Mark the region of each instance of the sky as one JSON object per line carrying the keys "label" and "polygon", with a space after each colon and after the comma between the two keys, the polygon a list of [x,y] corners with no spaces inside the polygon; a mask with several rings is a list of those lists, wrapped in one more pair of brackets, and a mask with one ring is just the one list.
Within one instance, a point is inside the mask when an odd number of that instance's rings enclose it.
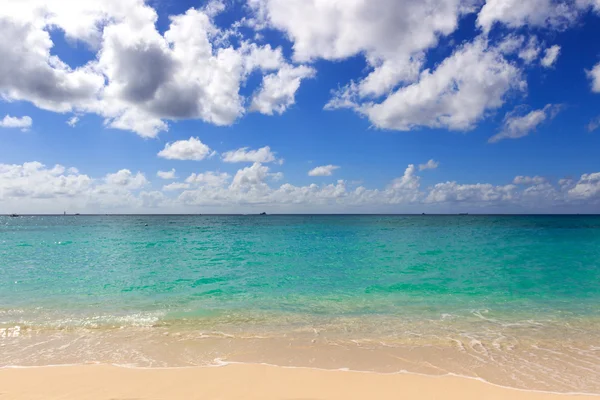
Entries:
{"label": "sky", "polygon": [[0,214],[19,213],[406,213],[599,213],[600,203],[600,0],[81,0],[2,0],[0,10],[0,197]]}

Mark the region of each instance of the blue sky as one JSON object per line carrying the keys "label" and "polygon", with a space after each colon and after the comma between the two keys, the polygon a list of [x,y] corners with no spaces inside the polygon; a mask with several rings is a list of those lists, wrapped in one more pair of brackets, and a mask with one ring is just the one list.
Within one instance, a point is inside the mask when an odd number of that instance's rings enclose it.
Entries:
{"label": "blue sky", "polygon": [[[0,67],[0,138],[0,213],[71,212],[252,212],[265,209],[275,212],[594,212],[600,211],[600,129],[594,123],[600,115],[600,3],[588,1],[515,0],[465,1],[366,0],[347,3],[310,0],[186,1],[166,0],[84,1],[66,6],[64,1],[14,1],[0,12],[0,31],[7,40],[0,48],[5,68]],[[157,176],[157,171],[176,171],[167,180]],[[227,162],[227,153],[238,150],[236,162]]]}

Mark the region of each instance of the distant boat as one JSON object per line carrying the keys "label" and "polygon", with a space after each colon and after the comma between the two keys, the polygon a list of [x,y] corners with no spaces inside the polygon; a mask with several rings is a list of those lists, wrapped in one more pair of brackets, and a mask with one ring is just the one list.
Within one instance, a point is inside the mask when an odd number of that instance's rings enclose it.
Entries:
{"label": "distant boat", "polygon": [[268,214],[265,212],[263,212],[258,215],[262,215],[266,216]]}
{"label": "distant boat", "polygon": [[19,217],[19,215],[17,214],[10,214],[10,217]]}
{"label": "distant boat", "polygon": [[79,216],[81,214],[77,213],[76,212],[75,216]]}

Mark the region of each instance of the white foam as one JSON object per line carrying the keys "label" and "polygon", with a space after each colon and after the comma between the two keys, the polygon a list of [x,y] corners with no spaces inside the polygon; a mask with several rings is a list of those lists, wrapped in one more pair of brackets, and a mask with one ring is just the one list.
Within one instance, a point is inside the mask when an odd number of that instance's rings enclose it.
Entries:
{"label": "white foam", "polygon": [[0,328],[0,338],[15,338],[19,337],[21,328],[19,327],[21,326],[13,326],[15,327],[4,328]]}

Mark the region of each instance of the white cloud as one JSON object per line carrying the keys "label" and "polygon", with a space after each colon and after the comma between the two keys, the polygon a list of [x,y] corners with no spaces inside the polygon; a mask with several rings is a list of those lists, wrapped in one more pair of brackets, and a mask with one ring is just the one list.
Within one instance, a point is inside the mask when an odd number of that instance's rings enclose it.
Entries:
{"label": "white cloud", "polygon": [[433,71],[426,70],[421,73],[418,82],[401,88],[391,94],[382,103],[355,103],[347,89],[329,103],[327,108],[351,107],[368,117],[373,124],[380,128],[408,131],[420,127],[443,128],[454,130],[470,130],[490,110],[497,109],[503,105],[508,92],[512,90],[524,90],[526,86],[519,69],[505,60],[498,48],[489,48],[484,38],[478,38],[471,43],[459,48]]}
{"label": "white cloud", "polygon": [[439,164],[440,163],[432,159],[430,159],[427,163],[419,165],[419,170],[421,171],[429,169],[434,169],[438,168]]}
{"label": "white cloud", "polygon": [[67,120],[66,124],[72,127],[75,127],[79,121],[79,117],[77,116],[73,116],[68,120]]}
{"label": "white cloud", "polygon": [[233,163],[245,162],[256,163],[268,163],[277,161],[276,153],[272,152],[269,146],[265,146],[256,150],[251,150],[247,147],[242,148],[235,150],[230,151],[223,153],[222,158],[224,162]]}
{"label": "white cloud", "polygon": [[106,175],[104,179],[107,184],[118,187],[126,188],[132,190],[140,189],[145,186],[149,183],[143,174],[140,172],[134,175],[129,169],[123,169],[115,173]]}
{"label": "white cloud", "polygon": [[173,183],[166,185],[163,186],[162,190],[165,191],[176,191],[188,189],[192,186],[191,185],[187,183],[173,182]]}
{"label": "white cloud", "polygon": [[0,128],[20,128],[25,131],[31,127],[33,122],[31,117],[27,116],[19,117],[13,117],[7,114],[0,122]]}
{"label": "white cloud", "polygon": [[420,178],[416,174],[416,169],[414,165],[410,164],[405,171],[402,177],[397,178],[392,181],[389,187],[393,190],[408,190],[412,191],[418,189],[420,185]]}
{"label": "white cloud", "polygon": [[214,154],[208,146],[203,143],[196,137],[191,137],[187,140],[182,140],[171,143],[167,143],[164,149],[159,152],[157,156],[164,158],[174,160],[194,160],[199,161],[211,156]]}
{"label": "white cloud", "polygon": [[253,96],[249,111],[257,111],[263,114],[272,115],[275,113],[280,114],[284,113],[289,107],[295,103],[295,95],[300,86],[302,80],[314,77],[316,72],[313,68],[302,66],[295,67],[287,66],[282,68],[276,73],[270,74],[264,77],[260,90]]}
{"label": "white cloud", "polygon": [[200,186],[217,187],[221,187],[226,185],[231,178],[230,174],[210,171],[203,173],[193,173],[186,179],[186,183]]}
{"label": "white cloud", "polygon": [[331,165],[326,165],[324,166],[320,166],[313,169],[308,172],[308,175],[313,177],[320,176],[331,176],[335,170],[339,169],[340,167],[339,166]]}
{"label": "white cloud", "polygon": [[592,70],[586,72],[592,84],[592,91],[596,93],[600,93],[600,63],[599,63],[594,66]]}
{"label": "white cloud", "polygon": [[510,201],[515,198],[515,191],[516,187],[514,185],[496,186],[489,184],[459,184],[455,182],[438,183],[433,187],[425,199],[425,203],[482,203],[496,203]]}
{"label": "white cloud", "polygon": [[536,36],[531,36],[528,41],[526,46],[521,49],[518,54],[519,58],[521,58],[527,64],[531,63],[537,59],[541,50],[538,40]]}
{"label": "white cloud", "polygon": [[596,200],[600,199],[600,172],[595,172],[597,173],[583,174],[579,180],[568,192],[569,197],[576,200],[588,200],[592,199]]}
{"label": "white cloud", "polygon": [[301,62],[311,61],[320,58],[331,60],[340,60],[359,54],[365,54],[366,58],[374,64],[387,59],[407,58],[437,44],[438,36],[452,33],[456,28],[459,16],[463,13],[470,11],[469,4],[454,0],[444,0],[433,3],[409,0],[359,0],[341,3],[337,1],[303,0],[249,0],[248,2],[255,10],[257,19],[288,34],[293,43],[294,59]]}
{"label": "white cloud", "polygon": [[273,178],[276,180],[280,180],[284,176],[280,173],[271,173],[270,168],[257,162],[251,166],[238,170],[231,183],[230,187],[237,190],[260,191],[268,191],[268,187],[266,183],[267,178]]}
{"label": "white cloud", "polygon": [[536,129],[541,124],[546,121],[554,118],[563,107],[560,105],[554,105],[548,104],[542,109],[532,111],[525,115],[519,115],[520,109],[519,107],[512,112],[507,114],[504,120],[504,125],[500,133],[493,136],[489,139],[489,143],[495,143],[504,139],[516,139],[524,137],[528,135]]}
{"label": "white cloud", "polygon": [[467,206],[484,212],[491,210],[512,212],[551,211],[589,212],[595,210],[600,202],[600,172],[584,174],[578,179],[562,179],[554,184],[538,176],[531,177],[523,176],[516,177],[513,184],[506,184],[442,182],[427,188],[421,187],[416,167],[410,164],[401,176],[394,179],[382,189],[369,189],[361,185],[351,189],[343,179],[327,184],[298,186],[288,183],[279,184],[274,181],[282,175],[259,163],[239,170],[233,179],[226,173],[212,172],[193,174],[183,182],[176,182],[162,187],[162,191],[154,190],[141,172],[133,173],[126,169],[95,179],[81,173],[77,169],[60,166],[47,167],[37,161],[18,165],[0,164],[0,208],[20,213],[35,212],[56,212],[80,210],[86,212],[100,212],[105,209],[120,212],[196,212],[198,206],[208,207],[213,212],[239,212],[243,210],[266,210],[349,212],[375,212],[383,210],[390,212],[439,210],[455,212]]}
{"label": "white cloud", "polygon": [[477,24],[485,31],[489,31],[496,22],[502,23],[511,28],[518,28],[526,25],[534,27],[547,27],[562,28],[572,23],[578,16],[578,11],[572,2],[567,2],[551,0],[529,0],[525,1],[517,0],[487,0],[479,13],[477,20]]}
{"label": "white cloud", "polygon": [[546,179],[544,177],[538,176],[529,177],[531,176],[518,176],[514,178],[513,183],[516,185],[537,185],[541,184],[546,183]]}
{"label": "white cloud", "polygon": [[[480,1],[440,0],[429,2],[410,0],[356,0],[341,3],[336,0],[247,0],[249,14],[230,26],[218,27],[213,20],[231,4],[216,0],[178,15],[170,15],[166,27],[157,30],[158,13],[143,0],[93,0],[68,2],[59,0],[12,1],[0,11],[0,34],[4,39],[0,45],[0,94],[4,99],[29,101],[38,107],[56,112],[93,113],[103,117],[107,127],[134,131],[145,137],[154,137],[179,120],[196,119],[220,126],[229,126],[251,110],[269,115],[282,113],[295,104],[297,92],[303,80],[316,76],[316,70],[307,64],[321,59],[337,61],[359,56],[366,62],[365,74],[349,82],[340,82],[342,89],[328,104],[328,108],[348,107],[369,118],[374,126],[387,129],[407,130],[423,127],[469,130],[488,114],[503,105],[506,95],[513,89],[526,89],[518,65],[503,58],[507,48],[491,48],[482,37],[459,48],[438,66],[423,70],[428,52],[437,46],[440,39],[454,33],[462,16],[479,11]],[[561,26],[574,20],[584,9],[598,5],[588,0],[560,3],[553,0],[488,0],[478,14],[478,23],[486,32],[497,20],[509,26]],[[94,54],[85,65],[70,66],[53,53],[52,30],[62,30],[70,43],[86,45]],[[287,61],[281,48],[259,42],[260,32],[246,33],[243,24],[257,30],[268,27],[281,31],[292,41],[294,65]],[[541,47],[536,44],[519,51],[528,63],[537,58]],[[262,79],[260,86],[252,92],[245,87],[250,76]],[[556,50],[555,45],[547,50],[542,63],[548,66]]]}
{"label": "white cloud", "polygon": [[523,35],[509,34],[498,43],[497,47],[499,51],[503,54],[514,54],[521,50],[525,42],[525,38]]}
{"label": "white cloud", "polygon": [[159,171],[157,172],[157,176],[162,179],[169,180],[175,179],[176,177],[176,170],[174,169],[169,170],[171,171]]}
{"label": "white cloud", "polygon": [[64,166],[59,165],[49,168],[38,162],[28,162],[21,165],[0,164],[0,201],[10,199],[51,199],[57,197],[75,197],[79,195],[84,195],[86,190],[90,187],[92,180],[89,176],[80,174],[74,171],[66,170]]}
{"label": "white cloud", "polygon": [[541,61],[542,66],[549,68],[553,66],[558,58],[561,48],[559,45],[553,45],[545,50],[545,54]]}
{"label": "white cloud", "polygon": [[[3,59],[0,69],[0,93],[5,99],[30,101],[38,107],[57,112],[95,113],[104,117],[107,127],[132,130],[145,137],[154,137],[161,131],[168,130],[168,122],[184,119],[198,119],[217,125],[230,125],[244,114],[246,101],[239,90],[255,70],[262,75],[283,71],[302,71],[287,65],[280,48],[273,49],[270,45],[257,45],[242,38],[232,45],[226,40],[228,35],[240,35],[233,30],[221,29],[212,20],[224,8],[214,1],[199,9],[189,9],[185,14],[170,16],[170,23],[163,35],[155,26],[158,17],[156,11],[142,0],[91,0],[79,2],[29,0],[12,2],[0,9],[0,33],[4,40],[0,44],[0,55]],[[86,64],[73,69],[50,51],[54,44],[50,35],[51,29],[61,29],[71,42],[83,41],[97,55]],[[277,113],[293,103],[295,77],[290,77],[279,85],[287,97],[275,98],[277,85],[272,88],[265,87],[265,100],[280,101],[272,106]]]}
{"label": "white cloud", "polygon": [[588,132],[592,132],[596,130],[599,126],[600,128],[600,116],[597,116],[590,121],[586,127],[588,131]]}
{"label": "white cloud", "polygon": [[[442,0],[431,3],[413,0],[359,0],[348,2],[313,0],[247,0],[255,11],[254,26],[268,26],[285,32],[293,43],[293,58],[299,62],[308,62],[320,59],[341,60],[358,55],[366,59],[369,74],[344,86],[328,104],[327,109],[348,107],[368,116],[375,126],[392,129],[407,130],[420,126],[450,126],[453,130],[472,126],[488,107],[496,108],[498,94],[502,96],[508,88],[501,90],[501,81],[507,73],[511,79],[504,86],[510,86],[510,82],[521,83],[516,70],[499,57],[490,54],[484,57],[483,68],[477,66],[483,63],[475,57],[470,60],[463,59],[460,66],[466,72],[454,71],[452,76],[442,77],[447,74],[449,68],[445,67],[431,79],[427,79],[429,71],[421,72],[427,50],[436,47],[440,38],[455,31],[460,17],[476,10],[476,1]],[[451,98],[450,81],[462,83],[462,76],[456,76],[458,72],[476,82],[464,85],[470,88],[480,87],[479,92],[490,92],[491,101],[476,107],[468,121],[439,121],[443,117],[435,113],[427,119],[438,103],[444,105],[455,102],[456,98]],[[439,112],[449,116],[442,119],[457,120],[465,117],[449,106]],[[467,88],[461,88],[458,97],[466,97],[475,93],[465,93]],[[380,105],[372,101],[382,96],[387,97]],[[483,75],[483,80],[492,80],[490,85],[484,84],[477,79]],[[398,85],[406,86],[394,92]],[[419,80],[417,85],[409,85]],[[442,80],[447,80],[446,88]],[[439,96],[448,98],[439,100]]]}

